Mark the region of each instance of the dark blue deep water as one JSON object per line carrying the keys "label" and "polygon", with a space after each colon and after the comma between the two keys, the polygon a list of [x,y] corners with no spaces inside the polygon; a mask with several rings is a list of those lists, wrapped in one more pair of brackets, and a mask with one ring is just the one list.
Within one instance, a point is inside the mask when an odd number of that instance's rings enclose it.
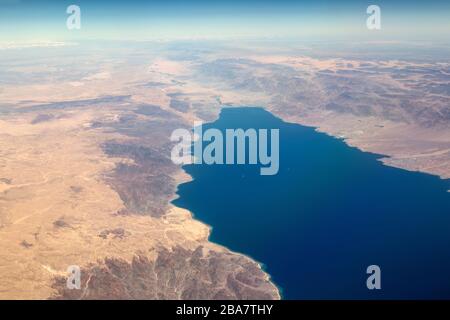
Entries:
{"label": "dark blue deep water", "polygon": [[[225,108],[216,122],[203,125],[204,129],[247,128],[280,128],[280,168],[277,176],[260,176],[259,165],[188,165],[183,167],[195,180],[179,186],[179,197],[173,204],[191,210],[196,218],[213,227],[210,240],[247,255],[262,263],[276,285],[280,288],[284,299],[335,299],[358,298],[365,299],[450,298],[450,203],[449,182],[434,176],[384,166],[378,159],[383,156],[363,152],[348,146],[341,140],[316,132],[313,128],[286,123],[260,108]],[[366,286],[366,267],[374,264],[381,267],[381,290],[368,290]]]}

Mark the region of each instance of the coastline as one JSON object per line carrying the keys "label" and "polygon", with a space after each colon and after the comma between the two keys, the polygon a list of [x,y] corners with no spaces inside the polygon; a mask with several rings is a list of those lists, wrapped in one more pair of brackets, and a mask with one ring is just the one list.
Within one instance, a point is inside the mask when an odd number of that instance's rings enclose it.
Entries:
{"label": "coastline", "polygon": [[[415,150],[414,141],[406,138],[412,130],[406,126],[402,130],[400,135],[396,141],[389,130],[393,131],[396,124],[390,123],[384,123],[383,128],[389,132],[384,134],[374,131],[367,135],[357,130],[361,124],[358,118],[347,118],[341,121],[341,118],[337,117],[329,119],[325,117],[319,117],[315,118],[307,116],[305,117],[286,115],[272,107],[261,107],[285,122],[314,128],[317,132],[326,134],[334,138],[342,140],[347,146],[356,148],[362,152],[371,153],[380,156],[379,161],[386,166],[401,169],[412,172],[418,172],[438,177],[442,180],[446,180],[450,182],[450,167],[443,166],[441,170],[437,170],[432,166],[428,166],[420,162],[415,161],[430,157],[437,156],[450,152],[450,150],[439,151],[427,153],[420,149]],[[399,141],[405,144],[404,148],[396,148],[390,145],[397,141]],[[340,123],[348,123],[348,128],[340,126]]]}
{"label": "coastline", "polygon": [[179,198],[178,191],[178,187],[183,184],[188,183],[194,180],[194,178],[184,170],[182,165],[179,170],[175,176],[173,176],[176,182],[177,188],[173,198],[171,198],[169,211],[173,208],[184,211],[189,212],[191,219],[192,219],[200,223],[208,229],[207,237],[206,237],[205,241],[221,249],[234,254],[242,256],[251,261],[254,262],[263,273],[264,275],[264,279],[272,284],[277,290],[277,295],[273,300],[283,300],[283,289],[276,284],[272,279],[271,275],[267,272],[266,267],[264,263],[258,261],[249,255],[239,252],[234,251],[219,243],[209,240],[214,227],[210,225],[195,217],[195,213],[187,209],[176,206],[173,202],[174,200]]}

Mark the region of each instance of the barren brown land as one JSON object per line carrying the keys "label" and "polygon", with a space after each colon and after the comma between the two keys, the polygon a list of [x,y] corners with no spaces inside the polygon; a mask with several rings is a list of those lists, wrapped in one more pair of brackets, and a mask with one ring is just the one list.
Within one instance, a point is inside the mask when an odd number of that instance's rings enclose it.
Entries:
{"label": "barren brown land", "polygon": [[[177,54],[162,48],[151,50],[122,48],[106,53],[96,47],[86,55],[77,55],[79,49],[62,47],[48,49],[60,58],[39,60],[31,51],[16,55],[8,49],[0,53],[2,86],[0,94],[0,299],[280,299],[279,291],[256,261],[208,241],[209,227],[192,218],[191,213],[171,205],[178,184],[190,178],[170,160],[170,133],[177,128],[190,128],[195,120],[214,120],[223,106],[263,106],[286,121],[314,126],[363,150],[387,155],[382,161],[387,165],[434,174],[446,178],[450,178],[450,111],[449,100],[450,63],[388,59],[341,58],[317,57],[296,51],[270,54],[260,48],[206,50],[202,47]],[[67,268],[72,265],[81,266],[81,290],[66,289]]]}

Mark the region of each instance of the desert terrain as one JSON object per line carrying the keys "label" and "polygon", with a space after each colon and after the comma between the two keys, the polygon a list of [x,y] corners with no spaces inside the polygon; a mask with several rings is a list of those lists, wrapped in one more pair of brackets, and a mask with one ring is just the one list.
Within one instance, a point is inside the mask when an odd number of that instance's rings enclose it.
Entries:
{"label": "desert terrain", "polygon": [[[444,179],[450,179],[450,61],[446,59],[413,59],[394,57],[370,57],[356,54],[332,57],[325,53],[296,49],[270,52],[270,47],[200,44],[190,46],[157,44],[131,46],[127,44],[105,50],[100,46],[66,46],[0,50],[0,240],[0,299],[279,299],[280,293],[258,262],[208,241],[209,227],[194,219],[191,213],[171,205],[178,184],[191,178],[170,161],[170,134],[176,128],[191,128],[195,120],[211,121],[216,118],[223,106],[262,106],[286,121],[312,126],[365,151],[386,155],[382,160],[386,165],[437,175]],[[78,264],[82,271],[81,290],[66,289],[67,267]],[[45,58],[50,51],[55,58]]]}

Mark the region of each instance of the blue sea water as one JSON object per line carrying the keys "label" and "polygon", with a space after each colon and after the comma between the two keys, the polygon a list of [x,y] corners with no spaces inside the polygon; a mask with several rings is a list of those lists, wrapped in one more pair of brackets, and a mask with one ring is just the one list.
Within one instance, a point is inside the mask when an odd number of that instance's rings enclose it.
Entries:
{"label": "blue sea water", "polygon": [[[222,130],[229,128],[280,129],[280,170],[275,176],[261,176],[258,165],[185,165],[183,169],[193,177],[193,181],[180,185],[174,204],[192,211],[196,218],[212,226],[211,241],[221,244],[234,251],[245,254],[262,263],[274,282],[281,290],[283,299],[415,299],[450,298],[450,202],[450,182],[431,175],[403,170],[383,165],[378,159],[383,156],[359,151],[340,140],[316,131],[312,128],[284,122],[261,108],[224,108],[216,122],[203,125],[204,129],[215,128]],[[381,269],[381,290],[368,290],[366,284],[367,277],[366,268],[370,265],[378,265]]]}

